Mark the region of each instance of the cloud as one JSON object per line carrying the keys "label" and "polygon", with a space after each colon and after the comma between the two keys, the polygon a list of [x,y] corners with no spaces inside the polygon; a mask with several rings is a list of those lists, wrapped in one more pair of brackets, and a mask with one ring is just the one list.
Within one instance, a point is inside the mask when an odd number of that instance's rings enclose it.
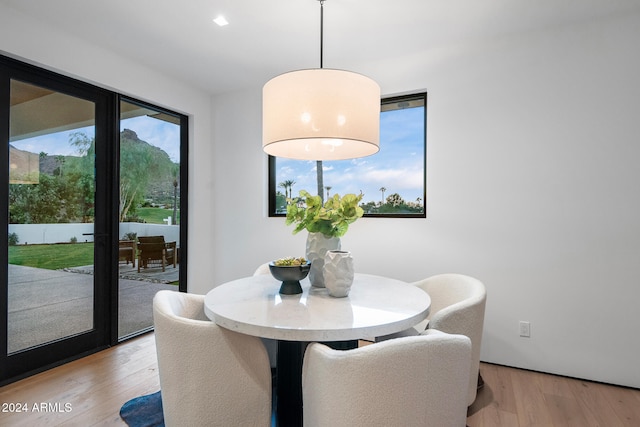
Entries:
{"label": "cloud", "polygon": [[370,171],[364,175],[361,180],[373,184],[383,186],[395,192],[396,191],[411,189],[415,190],[423,187],[424,178],[422,169],[403,170],[397,169],[385,169],[381,170],[374,170]]}
{"label": "cloud", "polygon": [[350,160],[351,165],[355,166],[356,167],[363,167],[370,162],[366,159],[368,158],[356,158]]}
{"label": "cloud", "polygon": [[283,177],[287,177],[295,174],[296,172],[296,170],[290,166],[284,166],[280,167],[278,172],[278,176]]}

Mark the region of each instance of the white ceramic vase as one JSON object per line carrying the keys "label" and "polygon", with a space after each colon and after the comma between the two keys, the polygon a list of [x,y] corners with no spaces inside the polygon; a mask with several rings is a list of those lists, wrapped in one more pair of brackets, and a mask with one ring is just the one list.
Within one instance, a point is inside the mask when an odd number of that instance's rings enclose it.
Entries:
{"label": "white ceramic vase", "polygon": [[325,255],[328,250],[340,250],[341,246],[340,238],[336,237],[331,237],[327,238],[323,233],[309,233],[307,237],[306,246],[306,259],[311,262],[311,268],[309,274],[309,279],[312,286],[319,287],[325,287],[325,283],[323,277],[323,268]]}
{"label": "white ceramic vase", "polygon": [[337,250],[330,250],[326,252],[323,269],[324,281],[329,294],[334,297],[347,297],[353,284],[354,274],[353,259],[350,252]]}

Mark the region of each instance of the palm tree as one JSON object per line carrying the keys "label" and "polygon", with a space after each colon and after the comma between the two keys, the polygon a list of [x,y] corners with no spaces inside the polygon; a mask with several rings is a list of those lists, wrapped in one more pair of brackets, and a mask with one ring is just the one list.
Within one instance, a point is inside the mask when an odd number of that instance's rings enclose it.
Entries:
{"label": "palm tree", "polygon": [[292,198],[292,188],[296,183],[295,181],[291,180],[286,180],[288,181],[284,181],[287,183],[289,191],[289,198]]}
{"label": "palm tree", "polygon": [[292,190],[293,186],[297,183],[295,181],[291,180],[290,179],[289,186],[289,197],[292,198]]}
{"label": "palm tree", "polygon": [[284,195],[286,199],[288,197],[287,188],[288,190],[288,185],[286,181],[284,181],[280,183],[279,182],[278,187],[283,188],[284,188]]}
{"label": "palm tree", "polygon": [[384,187],[382,187],[378,190],[382,192],[382,200],[381,204],[384,204],[385,199],[384,198],[384,193],[387,189]]}
{"label": "palm tree", "polygon": [[325,188],[327,192],[327,200],[328,200],[330,196],[329,193],[329,191],[333,188],[330,186],[326,186]]}
{"label": "palm tree", "polygon": [[317,178],[317,191],[323,203],[324,203],[323,196],[323,165],[321,160],[317,161],[316,160]]}
{"label": "palm tree", "polygon": [[292,190],[293,184],[294,186],[296,182],[292,180],[286,180],[282,182],[277,185],[285,189],[285,197],[289,198],[289,200],[292,196]]}

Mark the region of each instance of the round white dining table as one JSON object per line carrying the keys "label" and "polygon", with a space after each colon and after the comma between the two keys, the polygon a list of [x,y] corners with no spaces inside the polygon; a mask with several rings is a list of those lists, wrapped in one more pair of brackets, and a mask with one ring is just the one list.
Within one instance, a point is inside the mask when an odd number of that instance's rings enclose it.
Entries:
{"label": "round white dining table", "polygon": [[419,323],[428,316],[431,301],[428,294],[416,286],[394,279],[372,275],[356,273],[349,295],[343,298],[336,298],[329,295],[327,289],[312,287],[307,279],[301,281],[303,293],[296,295],[280,295],[279,291],[281,283],[268,274],[252,276],[224,283],[209,291],[205,297],[205,314],[220,326],[240,333],[278,340],[276,378],[277,420],[279,426],[292,425],[301,425],[302,413],[301,372],[303,355],[307,344],[314,341],[326,343],[335,348],[347,349],[356,347],[358,339],[387,335],[407,329]]}

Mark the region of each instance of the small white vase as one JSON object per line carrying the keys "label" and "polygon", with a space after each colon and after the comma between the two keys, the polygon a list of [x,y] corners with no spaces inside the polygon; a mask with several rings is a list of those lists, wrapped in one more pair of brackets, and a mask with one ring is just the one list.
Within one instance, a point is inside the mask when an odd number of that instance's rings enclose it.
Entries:
{"label": "small white vase", "polygon": [[330,250],[326,252],[323,270],[325,285],[329,294],[334,297],[347,297],[353,284],[354,274],[353,259],[349,251]]}
{"label": "small white vase", "polygon": [[323,233],[309,233],[306,242],[306,259],[311,262],[311,268],[309,274],[309,279],[312,286],[319,287],[325,287],[323,276],[323,268],[325,255],[328,250],[339,250],[341,246],[340,238],[336,237],[331,237],[327,238]]}

